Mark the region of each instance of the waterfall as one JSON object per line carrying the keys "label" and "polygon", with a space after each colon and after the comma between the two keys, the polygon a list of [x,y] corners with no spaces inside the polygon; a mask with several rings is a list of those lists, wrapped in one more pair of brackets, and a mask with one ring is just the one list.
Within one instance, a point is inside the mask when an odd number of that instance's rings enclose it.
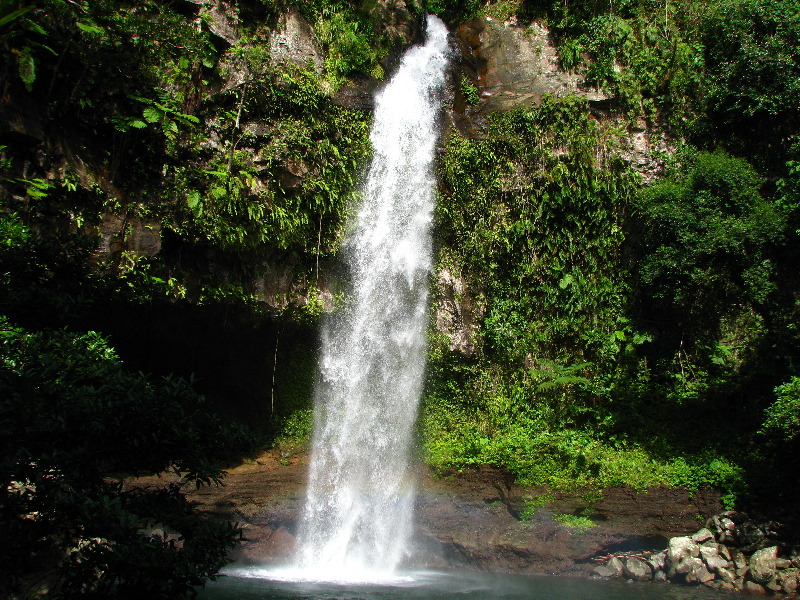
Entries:
{"label": "waterfall", "polygon": [[342,248],[350,273],[352,288],[341,311],[323,322],[319,379],[316,390],[314,431],[307,497],[298,538],[297,565],[309,576],[324,580],[390,574],[405,556],[410,535],[415,483],[408,463],[425,368],[428,285],[432,264],[431,222],[435,199],[432,166],[437,138],[437,124],[448,53],[447,29],[437,17],[427,16],[426,43],[407,50],[397,73],[377,96],[371,136],[374,154],[363,188],[363,200]]}

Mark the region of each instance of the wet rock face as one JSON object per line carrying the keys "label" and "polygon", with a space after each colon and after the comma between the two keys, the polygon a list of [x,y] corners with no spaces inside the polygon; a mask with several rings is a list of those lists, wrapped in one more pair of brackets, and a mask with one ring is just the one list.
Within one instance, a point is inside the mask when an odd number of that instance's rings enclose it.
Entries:
{"label": "wet rock face", "polygon": [[473,301],[463,276],[446,267],[440,270],[438,274],[438,293],[440,298],[436,306],[436,330],[449,338],[449,350],[458,352],[466,356],[472,356],[476,351],[479,332],[479,322],[481,315],[480,307]]}
{"label": "wet rock face", "polygon": [[270,36],[270,52],[273,65],[292,65],[303,67],[311,65],[316,73],[322,73],[324,66],[324,57],[321,46],[311,26],[295,7],[290,7],[280,18],[277,26]]}
{"label": "wet rock face", "polygon": [[463,56],[469,70],[474,76],[481,91],[480,112],[485,113],[508,110],[522,106],[530,106],[539,102],[544,95],[549,94],[558,97],[570,95],[581,95],[590,100],[604,100],[606,96],[594,89],[582,87],[580,75],[565,72],[560,67],[556,50],[550,39],[550,32],[545,26],[535,22],[524,28],[511,23],[501,23],[488,19],[481,19],[460,25],[458,34]]}
{"label": "wet rock face", "polygon": [[100,240],[95,253],[95,259],[99,262],[119,264],[123,259],[123,253],[130,253],[131,256],[152,257],[158,254],[161,249],[161,227],[158,221],[145,219],[137,217],[126,218],[122,216],[107,213],[102,215],[99,226]]}

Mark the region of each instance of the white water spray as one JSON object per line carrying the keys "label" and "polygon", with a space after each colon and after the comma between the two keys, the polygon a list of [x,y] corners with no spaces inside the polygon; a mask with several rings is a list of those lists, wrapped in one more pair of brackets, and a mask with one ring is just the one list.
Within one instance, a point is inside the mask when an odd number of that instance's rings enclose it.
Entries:
{"label": "white water spray", "polygon": [[372,579],[390,576],[407,552],[415,490],[408,459],[425,367],[428,283],[431,266],[431,225],[434,200],[432,166],[437,138],[437,121],[448,53],[447,30],[439,18],[428,16],[426,44],[411,48],[404,56],[397,73],[377,97],[371,139],[375,153],[363,189],[363,203],[343,250],[351,272],[352,292],[342,313],[324,323],[308,493],[298,540],[297,565],[308,579]]}

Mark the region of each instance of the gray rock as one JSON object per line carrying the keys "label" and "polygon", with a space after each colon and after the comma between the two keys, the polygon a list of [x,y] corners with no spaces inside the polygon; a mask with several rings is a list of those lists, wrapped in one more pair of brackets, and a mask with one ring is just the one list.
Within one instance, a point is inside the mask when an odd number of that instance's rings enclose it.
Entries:
{"label": "gray rock", "polygon": [[526,27],[521,27],[510,22],[502,23],[484,17],[458,28],[463,55],[474,56],[479,62],[479,79],[481,83],[481,100],[478,106],[481,112],[492,112],[537,104],[546,93],[556,97],[578,95],[591,99],[606,99],[605,95],[597,90],[583,88],[580,75],[564,72],[560,67],[557,51],[551,41],[550,32],[545,25],[535,22]]}
{"label": "gray rock", "polygon": [[778,549],[776,545],[771,547],[762,549],[755,552],[750,559],[750,575],[753,581],[760,584],[765,584],[773,578],[776,572],[776,562]]}
{"label": "gray rock", "polygon": [[659,570],[654,572],[653,577],[653,581],[657,583],[664,583],[668,581],[668,578],[666,574],[663,570]]}
{"label": "gray rock", "polygon": [[783,587],[780,581],[775,577],[767,583],[765,585],[766,588],[774,592],[783,592]]}
{"label": "gray rock", "polygon": [[701,559],[694,557],[687,557],[671,569],[668,573],[668,577],[675,581],[682,581],[693,584],[706,582],[714,579],[714,575],[710,573]]}
{"label": "gray rock", "polygon": [[315,72],[321,73],[324,67],[324,60],[322,48],[312,28],[296,8],[291,7],[280,18],[276,29],[271,32],[269,40],[271,57],[274,64],[291,64],[303,67],[310,64]]}
{"label": "gray rock", "polygon": [[699,545],[694,542],[687,536],[675,537],[670,539],[666,557],[668,566],[674,566],[678,564],[687,557],[699,557]]}
{"label": "gray rock", "polygon": [[722,581],[727,583],[734,584],[735,580],[736,580],[735,575],[731,570],[725,568],[721,568],[716,571],[718,578]]}
{"label": "gray rock", "polygon": [[791,595],[796,594],[799,586],[798,581],[798,570],[792,570],[783,574],[781,579],[783,590],[786,594]]}
{"label": "gray rock", "polygon": [[730,561],[732,560],[732,556],[730,551],[727,546],[720,544],[718,546],[718,554],[727,560]]}
{"label": "gray rock", "polygon": [[716,544],[704,544],[699,547],[700,557],[705,560],[712,556],[715,557],[719,556],[719,552],[718,548]]}
{"label": "gray rock", "polygon": [[697,544],[701,544],[705,542],[710,540],[714,540],[714,536],[712,532],[707,528],[703,528],[691,536],[691,540]]}
{"label": "gray rock", "polygon": [[686,573],[686,577],[685,579],[687,583],[699,583],[703,584],[712,581],[715,577],[706,567],[704,563],[699,559],[688,559],[691,563],[691,570]]}
{"label": "gray rock", "polygon": [[623,562],[623,574],[629,579],[637,581],[649,581],[652,577],[652,571],[649,565],[644,561],[638,558],[630,557]]}
{"label": "gray rock", "polygon": [[616,576],[616,572],[604,564],[603,565],[599,565],[595,567],[592,571],[593,574],[599,577],[604,578],[610,578]]}
{"label": "gray rock", "polygon": [[654,573],[660,570],[665,570],[666,566],[666,549],[650,556],[647,561]]}
{"label": "gray rock", "polygon": [[732,560],[737,572],[743,571],[744,572],[747,568],[748,564],[746,556],[739,550],[734,548],[730,550],[731,560]]}
{"label": "gray rock", "polygon": [[613,572],[612,576],[618,577],[622,576],[624,566],[621,560],[617,557],[613,557],[604,565],[609,568]]}
{"label": "gray rock", "polygon": [[713,571],[717,572],[721,569],[726,569],[730,567],[731,563],[723,558],[717,555],[712,555],[705,559],[704,561],[708,568]]}
{"label": "gray rock", "polygon": [[776,561],[776,568],[779,569],[787,569],[791,567],[792,565],[792,561],[788,559],[782,558],[777,558]]}
{"label": "gray rock", "polygon": [[730,592],[736,591],[737,589],[733,583],[724,581],[719,581],[719,588],[717,588],[721,591]]}
{"label": "gray rock", "polygon": [[235,25],[237,20],[235,13],[235,9],[226,2],[204,2],[199,4],[203,4],[203,20],[207,25],[212,34],[224,40],[230,45],[234,44],[240,39]]}
{"label": "gray rock", "polygon": [[766,589],[761,585],[752,581],[745,581],[742,590],[746,593],[751,595],[762,596],[768,595]]}

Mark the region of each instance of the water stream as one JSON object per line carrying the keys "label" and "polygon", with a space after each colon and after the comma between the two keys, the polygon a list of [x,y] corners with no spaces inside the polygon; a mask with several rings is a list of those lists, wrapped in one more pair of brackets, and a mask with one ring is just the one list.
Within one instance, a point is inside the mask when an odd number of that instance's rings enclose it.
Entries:
{"label": "water stream", "polygon": [[408,571],[401,568],[408,551],[415,486],[407,464],[425,364],[429,274],[432,266],[430,225],[434,206],[432,163],[438,134],[437,120],[448,55],[447,30],[438,18],[428,17],[426,43],[408,50],[395,76],[377,97],[372,137],[375,155],[363,188],[363,202],[343,248],[353,284],[344,309],[324,324],[308,492],[294,565],[284,568],[236,564],[224,570],[224,576],[198,592],[201,600],[655,600],[709,600],[717,596],[707,589],[649,584],[629,585],[620,582],[459,572]]}
{"label": "water stream", "polygon": [[415,487],[408,460],[425,367],[428,284],[432,263],[431,223],[434,206],[434,179],[432,167],[438,134],[438,122],[448,54],[447,29],[439,19],[428,16],[425,43],[407,50],[396,74],[377,96],[371,136],[374,154],[363,188],[363,200],[342,249],[353,286],[343,309],[323,324],[319,380],[316,391],[314,431],[307,498],[298,538],[297,567],[308,577],[320,580],[372,580],[389,577],[406,555]]}

